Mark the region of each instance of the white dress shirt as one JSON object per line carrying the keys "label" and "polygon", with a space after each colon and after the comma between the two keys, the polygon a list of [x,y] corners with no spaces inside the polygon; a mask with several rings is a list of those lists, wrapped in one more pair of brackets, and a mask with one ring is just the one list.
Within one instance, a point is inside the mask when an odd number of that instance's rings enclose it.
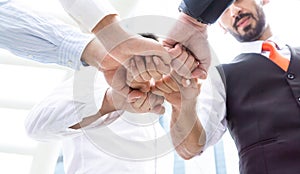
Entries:
{"label": "white dress shirt", "polygon": [[134,114],[126,112],[113,112],[102,117],[90,125],[82,129],[76,130],[69,128],[71,126],[79,122],[84,118],[95,114],[99,109],[108,86],[102,74],[92,67],[84,67],[71,79],[67,81],[60,86],[49,96],[43,101],[35,106],[28,115],[25,125],[28,134],[35,139],[45,141],[63,139],[63,153],[65,170],[67,174],[105,174],[109,173],[148,174],[171,174],[173,171],[173,154],[168,152],[174,151],[171,149],[160,151],[168,144],[172,144],[170,139],[163,139],[167,141],[160,141],[158,138],[165,136],[165,132],[158,122],[158,116],[154,114]]}
{"label": "white dress shirt", "polygon": [[66,12],[76,20],[80,26],[88,30],[88,31],[92,31],[92,30],[96,25],[98,23],[106,16],[110,14],[118,14],[115,9],[108,0],[59,0]]}
{"label": "white dress shirt", "polygon": [[[219,141],[227,129],[226,110],[226,93],[225,88],[220,75],[215,67],[211,67],[208,74],[209,74],[208,78],[204,82],[201,87],[201,92],[198,97],[197,112],[200,120],[206,132],[206,143],[205,148],[215,144]],[[241,43],[240,46],[241,53],[256,53],[264,55],[268,59],[269,52],[262,52],[262,47],[263,41],[256,41],[250,42]],[[279,48],[279,52],[288,59],[290,60],[291,54],[287,46],[278,37],[274,36],[268,39],[269,40],[275,42]]]}

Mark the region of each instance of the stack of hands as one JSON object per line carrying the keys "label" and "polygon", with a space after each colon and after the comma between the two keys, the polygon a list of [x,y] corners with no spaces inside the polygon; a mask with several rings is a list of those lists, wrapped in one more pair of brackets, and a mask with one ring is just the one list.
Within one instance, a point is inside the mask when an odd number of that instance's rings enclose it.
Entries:
{"label": "stack of hands", "polygon": [[[111,16],[106,21],[111,24],[108,28],[106,23],[97,27],[93,30],[97,37],[93,42],[97,42],[103,49],[98,49],[98,60],[93,62],[86,61],[103,72],[107,81],[111,87],[106,94],[106,99],[110,105],[111,110],[125,110],[131,112],[140,113],[151,112],[159,114],[165,113],[162,105],[165,99],[175,108],[180,109],[184,102],[197,97],[200,91],[200,85],[197,79],[205,79],[208,68],[210,64],[210,51],[206,31],[207,26],[182,13],[174,28],[162,43],[158,42],[153,39],[147,38],[137,35],[130,35],[119,26],[115,16]],[[117,33],[112,35],[111,33]]]}
{"label": "stack of hands", "polygon": [[[200,90],[200,86],[196,77],[192,73],[199,69],[199,61],[184,47],[180,44],[176,44],[176,46],[172,48],[166,48],[172,57],[170,64],[165,64],[161,58],[157,56],[139,56],[141,55],[134,56],[124,64],[120,64],[114,69],[103,71],[106,79],[112,88],[109,89],[107,94],[109,103],[117,110],[122,109],[131,112],[140,113],[151,112],[159,114],[164,113],[164,108],[162,105],[165,99],[174,106],[172,107],[179,108],[184,100],[189,100],[198,96]],[[116,60],[111,57],[107,59],[111,62]]]}

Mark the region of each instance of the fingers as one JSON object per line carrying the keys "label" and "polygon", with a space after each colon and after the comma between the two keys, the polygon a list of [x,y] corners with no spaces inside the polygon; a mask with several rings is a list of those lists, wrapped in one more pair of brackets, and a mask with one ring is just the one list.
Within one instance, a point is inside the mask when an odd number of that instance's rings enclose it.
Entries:
{"label": "fingers", "polygon": [[[155,64],[152,56],[146,56],[145,59],[146,68],[151,77],[155,80],[157,80],[161,79],[162,75],[157,69],[157,68]],[[154,57],[157,58],[159,57]],[[155,60],[158,61],[160,60]]]}
{"label": "fingers", "polygon": [[134,80],[138,82],[143,82],[151,80],[153,78],[154,80],[158,80],[162,78],[162,75],[170,72],[170,66],[165,65],[159,57],[155,56],[134,56],[130,61],[130,62],[126,67],[128,71],[127,74],[127,79],[128,81],[132,81]]}
{"label": "fingers", "polygon": [[198,62],[195,58],[192,53],[180,44],[176,44],[174,48],[170,49],[169,50],[170,55],[175,56],[171,63],[172,68],[180,75],[188,79],[190,79],[192,76],[192,71],[198,66]]}
{"label": "fingers", "polygon": [[180,86],[169,74],[169,76],[165,76],[164,78],[160,80],[155,82],[155,86],[152,87],[151,90],[154,94],[162,96],[168,101],[177,98],[177,93],[179,92]]}
{"label": "fingers", "polygon": [[181,44],[176,44],[173,48],[173,45],[170,45],[172,46],[168,45],[169,46],[171,47],[167,47],[168,51],[171,57],[172,55],[172,58],[175,58],[182,54],[183,50],[182,48],[183,48]]}
{"label": "fingers", "polygon": [[[141,54],[138,55],[151,56],[151,55],[159,57],[166,65],[169,65],[171,61],[171,57],[169,54],[162,45],[158,42],[152,39],[144,38],[140,38],[142,42],[141,43],[137,48],[136,50]],[[135,55],[137,55],[136,53]]]}
{"label": "fingers", "polygon": [[162,43],[163,45],[164,46],[170,48],[175,47],[173,46],[177,44],[175,43],[179,43],[174,40],[169,38],[166,39],[164,39]]}
{"label": "fingers", "polygon": [[150,88],[150,83],[149,81],[147,82],[132,82],[130,86],[132,89],[137,89],[141,91],[142,92],[149,92],[151,87]]}
{"label": "fingers", "polygon": [[118,69],[104,71],[104,76],[106,80],[111,87],[116,90],[120,93],[124,95],[127,95],[130,90],[129,86],[126,83],[126,69],[122,66],[121,66],[117,68]]}
{"label": "fingers", "polygon": [[164,97],[156,95],[152,93],[150,93],[149,99],[150,103],[148,104],[152,107],[150,107],[150,111],[149,112],[160,114],[163,114],[165,110],[165,108],[163,106],[164,101]]}
{"label": "fingers", "polygon": [[141,98],[146,94],[138,90],[133,90],[128,94],[127,98],[127,102],[132,103],[130,102],[134,102]]}
{"label": "fingers", "polygon": [[164,47],[157,41],[153,39],[147,38],[137,35],[135,35],[124,41],[120,44],[114,48],[114,50],[110,53],[114,55],[113,57],[117,58],[117,60],[119,55],[121,57],[118,59],[124,59],[119,61],[120,62],[124,62],[134,56],[156,56],[160,58],[165,65],[169,65],[171,61],[171,57]]}
{"label": "fingers", "polygon": [[146,93],[137,99],[136,100],[136,101],[131,103],[133,108],[135,108],[137,110],[141,109],[141,108],[145,102],[146,98],[147,100],[148,94],[149,93]]}
{"label": "fingers", "polygon": [[[158,57],[157,56],[153,56],[152,58],[153,64],[154,62],[154,67],[156,68],[155,70],[161,74],[169,74],[171,69],[170,70],[170,66],[163,63],[161,59]],[[157,80],[159,79],[154,79]]]}
{"label": "fingers", "polygon": [[[133,69],[137,70],[137,72],[133,72],[134,77],[140,76],[141,77],[143,81],[149,81],[151,78],[151,76],[146,69],[145,58],[146,57],[140,56],[135,56],[133,59],[133,60],[135,63],[136,68]],[[132,65],[134,65],[133,63]],[[139,82],[141,82],[140,80]]]}
{"label": "fingers", "polygon": [[192,78],[196,78],[205,79],[207,78],[207,71],[205,69],[205,65],[201,64],[198,64],[194,70],[192,72]]}
{"label": "fingers", "polygon": [[128,96],[129,99],[130,97],[130,100],[128,100],[133,110],[133,112],[142,113],[150,112],[157,113],[159,114],[164,112],[163,101],[164,103],[164,98],[161,96],[156,95],[150,92],[146,93],[145,92],[142,96],[140,93],[136,93],[134,89]]}
{"label": "fingers", "polygon": [[183,66],[185,62],[188,57],[188,53],[185,51],[183,51],[178,57],[174,58],[174,59],[171,63],[172,68],[177,72],[179,71],[179,69]]}

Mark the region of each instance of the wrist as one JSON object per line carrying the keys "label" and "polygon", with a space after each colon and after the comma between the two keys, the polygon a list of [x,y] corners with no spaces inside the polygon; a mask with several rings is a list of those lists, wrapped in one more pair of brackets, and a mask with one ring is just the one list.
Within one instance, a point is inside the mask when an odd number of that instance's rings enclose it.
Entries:
{"label": "wrist", "polygon": [[90,65],[95,67],[99,70],[101,70],[101,65],[104,58],[107,54],[107,52],[103,45],[99,42],[99,40],[94,38],[94,39],[89,42],[83,52],[81,57],[81,61],[84,66],[86,66]]}
{"label": "wrist", "polygon": [[119,20],[119,18],[117,14],[111,14],[106,16],[93,28],[92,32],[95,34],[107,26],[113,24],[113,23],[117,23]]}
{"label": "wrist", "polygon": [[94,31],[94,33],[109,55],[119,62],[123,62],[123,60],[125,56],[127,58],[131,56],[129,54],[132,49],[128,48],[130,44],[128,44],[128,41],[132,39],[135,35],[129,33],[121,26],[119,22],[112,17],[111,19],[107,19],[107,22],[104,22],[105,24],[98,26]]}
{"label": "wrist", "polygon": [[179,16],[179,20],[181,20],[186,23],[190,24],[194,26],[201,27],[207,27],[207,24],[202,23],[198,21],[196,21],[198,20],[194,18],[187,14],[183,12],[180,12]]}

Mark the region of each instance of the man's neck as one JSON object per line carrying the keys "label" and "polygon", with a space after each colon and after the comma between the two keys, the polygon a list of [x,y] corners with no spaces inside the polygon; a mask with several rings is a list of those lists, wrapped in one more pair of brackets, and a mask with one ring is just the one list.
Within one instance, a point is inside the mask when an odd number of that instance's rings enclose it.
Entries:
{"label": "man's neck", "polygon": [[266,27],[264,33],[262,35],[258,40],[263,40],[264,41],[273,36],[272,30],[271,29],[269,25],[267,26]]}

